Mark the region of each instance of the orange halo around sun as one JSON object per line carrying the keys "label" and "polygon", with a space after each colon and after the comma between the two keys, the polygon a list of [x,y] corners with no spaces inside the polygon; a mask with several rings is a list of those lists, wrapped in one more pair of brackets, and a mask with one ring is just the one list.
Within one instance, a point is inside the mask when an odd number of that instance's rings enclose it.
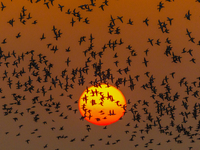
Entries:
{"label": "orange halo around sun", "polygon": [[113,86],[106,84],[102,84],[99,86],[92,86],[88,88],[84,91],[80,97],[79,102],[79,110],[82,116],[89,122],[98,125],[108,125],[118,121],[124,114],[126,109],[126,101],[124,96],[121,91],[116,88]]}

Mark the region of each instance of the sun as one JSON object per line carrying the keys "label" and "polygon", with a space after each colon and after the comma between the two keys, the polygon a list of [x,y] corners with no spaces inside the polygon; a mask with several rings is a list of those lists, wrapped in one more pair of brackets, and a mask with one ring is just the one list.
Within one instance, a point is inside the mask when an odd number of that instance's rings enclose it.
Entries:
{"label": "sun", "polygon": [[124,114],[126,109],[126,101],[124,96],[120,90],[108,84],[101,84],[97,86],[92,86],[88,88],[84,91],[80,97],[79,102],[79,110],[83,118],[89,122],[94,124],[97,125],[101,125],[103,126],[111,124],[118,121]]}

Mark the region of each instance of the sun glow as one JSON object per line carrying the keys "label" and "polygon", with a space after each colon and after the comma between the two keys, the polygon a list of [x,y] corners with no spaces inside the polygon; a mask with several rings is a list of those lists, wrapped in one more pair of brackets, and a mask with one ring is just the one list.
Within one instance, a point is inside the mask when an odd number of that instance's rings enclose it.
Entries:
{"label": "sun glow", "polygon": [[117,121],[124,115],[126,108],[126,101],[124,96],[121,91],[116,88],[113,86],[106,84],[102,84],[99,86],[92,86],[88,88],[84,91],[80,97],[79,102],[79,110],[81,114],[87,121],[97,125],[108,125],[113,123]]}

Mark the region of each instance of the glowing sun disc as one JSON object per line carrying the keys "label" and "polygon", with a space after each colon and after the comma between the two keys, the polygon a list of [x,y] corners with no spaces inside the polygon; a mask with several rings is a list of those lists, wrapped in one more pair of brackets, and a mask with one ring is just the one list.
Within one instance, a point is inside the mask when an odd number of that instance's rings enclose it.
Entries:
{"label": "glowing sun disc", "polygon": [[100,86],[92,86],[88,88],[84,91],[80,97],[79,102],[79,110],[84,119],[91,123],[98,125],[108,125],[118,121],[124,114],[126,109],[126,101],[124,96],[121,91],[113,86],[105,84],[101,84]]}

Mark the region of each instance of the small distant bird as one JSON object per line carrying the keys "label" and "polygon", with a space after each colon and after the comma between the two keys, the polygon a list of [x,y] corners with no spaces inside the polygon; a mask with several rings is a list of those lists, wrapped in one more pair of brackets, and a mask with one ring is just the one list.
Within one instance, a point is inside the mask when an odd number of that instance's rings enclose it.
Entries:
{"label": "small distant bird", "polygon": [[20,32],[19,32],[16,37],[17,38],[21,37]]}
{"label": "small distant bird", "polygon": [[187,13],[186,13],[184,18],[185,18],[189,20],[191,19],[190,16],[191,18],[191,14],[189,9]]}
{"label": "small distant bird", "polygon": [[153,39],[148,38],[148,41],[146,42],[150,42],[150,43],[153,47]]}
{"label": "small distant bird", "polygon": [[123,16],[119,17],[118,15],[117,18],[118,19],[123,23],[123,19],[122,21]]}
{"label": "small distant bird", "polygon": [[104,6],[106,6],[102,4],[102,5],[99,6],[99,8],[101,8],[104,12]]}
{"label": "small distant bird", "polygon": [[57,5],[60,7],[58,7],[62,13],[62,10],[64,6],[62,6],[59,4]]}
{"label": "small distant bird", "polygon": [[42,36],[40,39],[42,40],[46,38],[44,35],[44,32]]}
{"label": "small distant bird", "polygon": [[173,18],[171,18],[167,17],[167,22],[168,20],[171,26],[172,24],[172,22]]}
{"label": "small distant bird", "polygon": [[42,148],[47,148],[47,143],[46,145]]}
{"label": "small distant bird", "polygon": [[72,28],[75,22],[73,18],[72,17],[72,21],[70,23],[72,24]]}
{"label": "small distant bird", "polygon": [[1,2],[1,11],[5,10],[3,9],[7,7]]}
{"label": "small distant bird", "polygon": [[49,2],[47,2],[43,4],[46,5],[49,10]]}
{"label": "small distant bird", "polygon": [[16,21],[13,19],[12,19],[7,22],[13,27],[13,23]]}
{"label": "small distant bird", "polygon": [[27,139],[26,141],[29,145],[29,141],[31,140]]}
{"label": "small distant bird", "polygon": [[149,21],[148,16],[143,22],[148,26],[149,25],[148,22]]}
{"label": "small distant bird", "polygon": [[31,24],[37,24],[37,20],[36,20]]}
{"label": "small distant bird", "polygon": [[158,7],[159,13],[163,7],[164,8],[163,4],[165,3],[162,3],[162,1],[157,5]]}
{"label": "small distant bird", "polygon": [[148,62],[144,56],[144,62],[143,62],[147,68],[147,64]]}
{"label": "small distant bird", "polygon": [[127,24],[133,25],[133,22],[130,18]]}

